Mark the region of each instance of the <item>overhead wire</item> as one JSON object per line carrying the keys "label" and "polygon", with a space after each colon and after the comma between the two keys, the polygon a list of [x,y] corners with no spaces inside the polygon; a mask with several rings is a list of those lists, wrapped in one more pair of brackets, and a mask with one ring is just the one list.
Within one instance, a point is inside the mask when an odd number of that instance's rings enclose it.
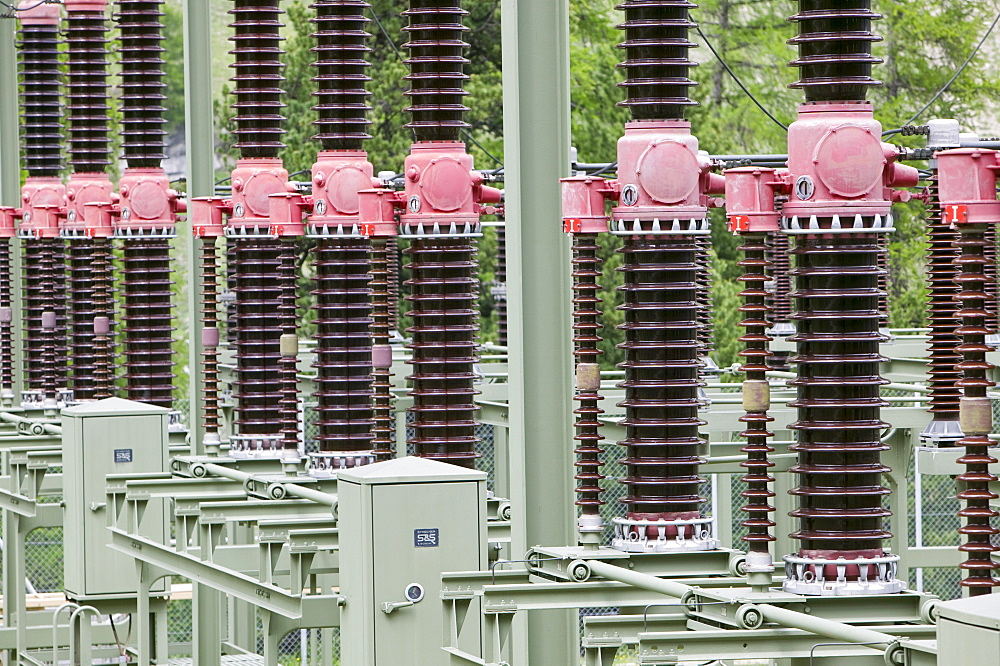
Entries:
{"label": "overhead wire", "polygon": [[696,24],[695,28],[698,33],[715,57],[732,78],[743,91],[759,109],[784,130],[788,131],[788,126],[782,122],[758,101],[751,91],[747,88],[721,55],[715,48],[702,30],[700,26]]}
{"label": "overhead wire", "polygon": [[943,95],[965,70],[981,49],[986,40],[1000,21],[1000,14],[999,12],[972,52],[965,61],[945,84],[921,109],[902,125],[910,125],[932,105],[938,99]]}

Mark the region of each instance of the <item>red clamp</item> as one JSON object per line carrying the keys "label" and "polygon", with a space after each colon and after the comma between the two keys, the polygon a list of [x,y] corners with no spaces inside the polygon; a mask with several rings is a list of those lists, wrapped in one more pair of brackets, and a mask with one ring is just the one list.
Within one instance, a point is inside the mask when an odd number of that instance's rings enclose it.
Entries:
{"label": "red clamp", "polygon": [[605,203],[612,192],[607,181],[599,177],[584,175],[561,179],[563,231],[568,234],[582,233],[591,234],[607,232],[607,215],[605,211]]}
{"label": "red clamp", "polygon": [[221,197],[200,197],[190,200],[188,220],[191,226],[193,237],[198,238],[217,238],[225,235],[224,215],[231,210],[230,202]]}
{"label": "red clamp", "polygon": [[359,228],[362,235],[371,238],[390,238],[398,235],[398,227],[395,212],[395,208],[402,205],[405,200],[400,194],[388,189],[380,188],[363,190],[358,193],[359,199]]}
{"label": "red clamp", "polygon": [[775,195],[786,186],[782,176],[776,169],[761,167],[741,167],[727,170],[724,175],[728,229],[733,233],[778,231],[780,214],[776,206]]}
{"label": "red clamp", "polygon": [[968,224],[977,223],[996,224],[1000,219],[1000,202],[996,198],[997,173],[1000,168],[997,151],[974,148],[959,148],[936,153],[935,157],[938,162],[938,176],[939,198],[944,220],[950,224]]}

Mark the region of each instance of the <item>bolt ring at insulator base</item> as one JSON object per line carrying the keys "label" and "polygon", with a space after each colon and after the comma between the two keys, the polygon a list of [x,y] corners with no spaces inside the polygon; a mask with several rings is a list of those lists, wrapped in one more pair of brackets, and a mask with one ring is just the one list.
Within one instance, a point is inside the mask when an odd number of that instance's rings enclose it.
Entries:
{"label": "bolt ring at insulator base", "polygon": [[[626,552],[668,552],[713,550],[719,547],[719,541],[712,536],[711,529],[713,518],[703,518],[667,520],[642,520],[617,517],[612,519],[614,534],[611,547]],[[657,536],[651,539],[646,533],[650,527],[657,531]],[[667,536],[671,530],[675,535]]]}
{"label": "bolt ring at insulator base", "polygon": [[[886,554],[880,557],[860,557],[849,559],[810,558],[793,555],[784,555],[786,580],[783,585],[784,591],[807,596],[852,596],[878,594],[891,594],[901,592],[905,587],[905,582],[897,579],[899,555]],[[831,567],[835,569],[837,577],[833,579],[825,578],[825,570]],[[847,578],[847,568],[857,568],[858,574],[850,576],[853,580]]]}

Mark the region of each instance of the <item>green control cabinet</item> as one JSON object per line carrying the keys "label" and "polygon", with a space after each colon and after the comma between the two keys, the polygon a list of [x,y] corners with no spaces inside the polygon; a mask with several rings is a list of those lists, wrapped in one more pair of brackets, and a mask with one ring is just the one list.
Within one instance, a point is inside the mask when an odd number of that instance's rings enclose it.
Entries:
{"label": "green control cabinet", "polygon": [[[487,567],[486,498],[485,473],[412,456],[338,472],[338,529],[341,546],[341,595],[344,600],[341,619],[341,634],[351,638],[343,641],[342,663],[354,666],[443,666],[451,663],[444,649],[449,631],[445,612],[448,607],[441,599],[441,573],[451,571],[481,571]],[[478,622],[467,621],[459,639],[460,648],[479,655],[482,639]],[[466,617],[475,619],[481,615],[476,601]]]}
{"label": "green control cabinet", "polygon": [[942,603],[937,606],[938,618],[937,650],[938,654],[938,666],[1000,666],[1000,595],[988,594],[975,597],[954,600]]}
{"label": "green control cabinet", "polygon": [[[168,409],[117,398],[110,398],[67,408],[62,411],[64,504],[65,590],[68,597],[78,601],[131,598],[137,595],[138,581],[134,560],[111,549],[106,502],[106,475],[111,474],[129,474],[164,473],[168,468]],[[166,507],[155,501],[146,508],[140,527],[143,534],[164,543],[168,537]],[[162,592],[166,585],[162,582],[154,593]]]}

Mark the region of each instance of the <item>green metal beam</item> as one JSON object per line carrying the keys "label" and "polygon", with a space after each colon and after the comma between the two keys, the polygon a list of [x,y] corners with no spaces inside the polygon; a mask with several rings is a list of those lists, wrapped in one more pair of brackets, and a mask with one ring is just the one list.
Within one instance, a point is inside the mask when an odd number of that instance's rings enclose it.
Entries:
{"label": "green metal beam", "polygon": [[0,205],[17,207],[20,200],[20,170],[18,128],[17,82],[15,38],[17,21],[13,18],[0,19],[0,99],[6,100],[0,107]]}
{"label": "green metal beam", "polygon": [[[184,21],[185,52],[184,65],[185,83],[187,187],[188,198],[214,195],[214,117],[212,84],[211,23],[210,0],[185,0]],[[189,370],[189,426],[191,451],[195,454],[202,453],[203,424],[202,419],[202,375],[201,302],[197,265],[199,244],[187,228],[182,234],[185,240],[188,265],[187,278],[187,311],[189,338],[189,356],[187,365]]]}
{"label": "green metal beam", "polygon": [[179,553],[168,547],[146,538],[128,534],[117,528],[110,528],[112,533],[111,548],[147,563],[190,578],[193,582],[223,589],[229,594],[261,608],[293,619],[302,617],[301,598],[277,586],[264,583],[220,565],[198,559],[187,554]]}
{"label": "green metal beam", "polygon": [[[522,552],[531,544],[575,544],[572,473],[572,377],[569,246],[561,230],[561,196],[558,178],[569,175],[570,131],[569,54],[569,0],[524,1],[502,0],[502,18],[505,169],[508,275],[508,313],[510,345],[511,465],[510,479],[524,479],[524,485],[511,487],[516,520],[512,534],[512,553]],[[519,663],[544,664],[568,664],[578,660],[579,638],[575,613],[545,611],[529,615],[527,652],[514,658]]]}

